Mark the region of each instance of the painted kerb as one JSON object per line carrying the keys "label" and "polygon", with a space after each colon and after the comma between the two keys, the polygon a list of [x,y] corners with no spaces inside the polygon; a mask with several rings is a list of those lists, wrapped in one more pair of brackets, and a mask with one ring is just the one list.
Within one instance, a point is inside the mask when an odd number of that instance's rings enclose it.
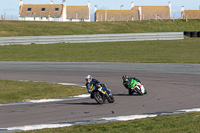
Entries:
{"label": "painted kerb", "polygon": [[117,34],[102,34],[84,35],[68,35],[50,36],[34,36],[16,37],[0,37],[0,45],[19,44],[40,44],[59,43],[74,43],[93,42],[107,42],[126,41],[130,41],[149,40],[173,40],[184,39],[184,35],[183,32],[162,32],[158,33],[135,33]]}

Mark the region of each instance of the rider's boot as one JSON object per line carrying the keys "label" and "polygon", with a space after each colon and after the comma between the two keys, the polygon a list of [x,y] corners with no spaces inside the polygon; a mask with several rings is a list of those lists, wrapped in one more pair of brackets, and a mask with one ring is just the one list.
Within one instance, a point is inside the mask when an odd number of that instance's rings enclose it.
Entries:
{"label": "rider's boot", "polygon": [[93,99],[94,99],[94,95],[95,94],[91,93],[90,98]]}
{"label": "rider's boot", "polygon": [[107,91],[108,95],[112,95],[111,92],[111,90],[107,89]]}

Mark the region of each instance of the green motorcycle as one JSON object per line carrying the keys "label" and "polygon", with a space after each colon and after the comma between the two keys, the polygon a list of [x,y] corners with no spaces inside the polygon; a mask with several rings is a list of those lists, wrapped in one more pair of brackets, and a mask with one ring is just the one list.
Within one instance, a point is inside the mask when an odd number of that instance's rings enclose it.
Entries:
{"label": "green motorcycle", "polygon": [[128,81],[129,95],[131,95],[135,92],[139,94],[139,95],[143,95],[147,93],[146,89],[145,89],[143,84],[142,83],[137,81],[132,78],[131,77]]}

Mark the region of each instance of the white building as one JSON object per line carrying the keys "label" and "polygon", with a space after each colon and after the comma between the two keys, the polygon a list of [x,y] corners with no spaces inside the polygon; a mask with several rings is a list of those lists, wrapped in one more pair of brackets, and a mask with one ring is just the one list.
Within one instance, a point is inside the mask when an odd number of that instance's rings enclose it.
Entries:
{"label": "white building", "polygon": [[89,1],[87,6],[67,6],[66,0],[63,0],[63,3],[61,4],[54,4],[52,0],[50,3],[51,4],[23,4],[23,0],[20,0],[19,20],[30,21],[62,21],[64,22],[69,21],[76,22],[83,21],[90,22],[90,3]]}

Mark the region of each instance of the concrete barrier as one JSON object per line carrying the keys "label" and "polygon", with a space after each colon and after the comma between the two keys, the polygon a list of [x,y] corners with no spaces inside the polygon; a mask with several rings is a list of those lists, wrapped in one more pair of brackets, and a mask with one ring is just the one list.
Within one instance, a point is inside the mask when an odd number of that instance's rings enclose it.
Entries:
{"label": "concrete barrier", "polygon": [[19,44],[40,44],[59,43],[74,43],[93,42],[108,42],[127,41],[131,41],[150,40],[171,40],[184,39],[184,37],[183,32],[162,32],[158,33],[134,33],[116,34],[100,34],[82,35],[67,35],[49,36],[34,36],[16,37],[0,37],[0,45]]}

